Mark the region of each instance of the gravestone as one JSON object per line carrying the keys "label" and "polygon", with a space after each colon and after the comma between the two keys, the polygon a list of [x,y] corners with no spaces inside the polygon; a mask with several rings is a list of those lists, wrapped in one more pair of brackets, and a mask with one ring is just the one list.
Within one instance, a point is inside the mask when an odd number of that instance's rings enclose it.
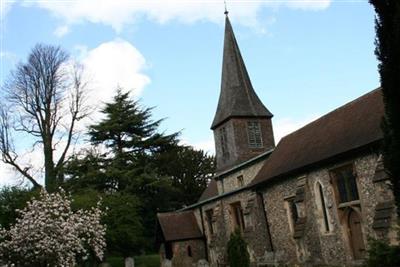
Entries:
{"label": "gravestone", "polygon": [[208,267],[210,266],[208,262],[204,259],[200,259],[197,263],[197,266],[195,267]]}
{"label": "gravestone", "polygon": [[166,259],[164,259],[161,264],[161,267],[172,267],[172,264],[170,260]]}
{"label": "gravestone", "polygon": [[131,257],[127,257],[126,259],[125,257],[125,267],[133,267],[135,266],[134,261],[135,260]]}

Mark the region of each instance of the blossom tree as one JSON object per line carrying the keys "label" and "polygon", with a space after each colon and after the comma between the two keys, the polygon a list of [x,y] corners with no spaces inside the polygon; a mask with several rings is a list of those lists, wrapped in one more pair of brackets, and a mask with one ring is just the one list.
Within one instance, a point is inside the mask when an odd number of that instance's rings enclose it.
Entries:
{"label": "blossom tree", "polygon": [[8,265],[13,266],[52,267],[61,266],[76,266],[76,264],[88,260],[91,256],[101,260],[103,257],[106,245],[105,238],[105,226],[100,221],[102,214],[99,203],[94,207],[89,210],[80,210],[73,212],[71,208],[71,199],[63,191],[50,194],[43,190],[40,195],[39,200],[34,198],[28,203],[26,208],[20,211],[20,215],[15,224],[11,226],[9,230],[0,228],[0,259],[4,260]]}

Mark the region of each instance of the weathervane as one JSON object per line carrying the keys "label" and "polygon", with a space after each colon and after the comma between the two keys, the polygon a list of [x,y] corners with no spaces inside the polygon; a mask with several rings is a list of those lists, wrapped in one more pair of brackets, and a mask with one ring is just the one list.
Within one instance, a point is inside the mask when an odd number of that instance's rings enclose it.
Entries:
{"label": "weathervane", "polygon": [[227,9],[227,5],[226,0],[224,0],[224,4],[225,10],[224,14],[227,15],[229,14],[227,13],[229,13]]}

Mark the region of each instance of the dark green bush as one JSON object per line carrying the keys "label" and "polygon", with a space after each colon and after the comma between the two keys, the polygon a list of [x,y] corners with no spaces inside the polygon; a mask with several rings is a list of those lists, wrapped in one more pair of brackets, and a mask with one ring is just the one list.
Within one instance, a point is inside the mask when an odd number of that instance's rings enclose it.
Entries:
{"label": "dark green bush", "polygon": [[400,266],[400,246],[393,246],[383,241],[371,239],[369,242],[369,248],[367,251],[367,257],[364,266],[367,267],[396,267]]}
{"label": "dark green bush", "polygon": [[237,229],[231,234],[230,239],[228,243],[228,258],[229,266],[232,267],[249,267],[250,265],[250,259],[249,254],[247,250],[247,244],[243,238],[242,237],[241,232]]}
{"label": "dark green bush", "polygon": [[26,188],[18,187],[4,187],[0,189],[0,225],[4,228],[8,229],[11,225],[15,223],[18,214],[17,210],[21,210],[25,208],[26,204],[31,198],[39,195],[39,190],[31,190]]}

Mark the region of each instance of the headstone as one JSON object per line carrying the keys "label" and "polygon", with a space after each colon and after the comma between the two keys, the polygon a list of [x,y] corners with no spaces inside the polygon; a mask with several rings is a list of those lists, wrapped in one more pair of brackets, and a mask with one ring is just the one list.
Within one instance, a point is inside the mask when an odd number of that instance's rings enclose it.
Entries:
{"label": "headstone", "polygon": [[164,259],[161,264],[161,267],[172,267],[172,264],[170,260],[166,259]]}
{"label": "headstone", "polygon": [[134,261],[135,260],[131,257],[127,257],[126,259],[125,257],[125,267],[133,267],[135,266]]}
{"label": "headstone", "polygon": [[197,263],[197,267],[208,267],[210,266],[208,262],[204,259],[200,259]]}

